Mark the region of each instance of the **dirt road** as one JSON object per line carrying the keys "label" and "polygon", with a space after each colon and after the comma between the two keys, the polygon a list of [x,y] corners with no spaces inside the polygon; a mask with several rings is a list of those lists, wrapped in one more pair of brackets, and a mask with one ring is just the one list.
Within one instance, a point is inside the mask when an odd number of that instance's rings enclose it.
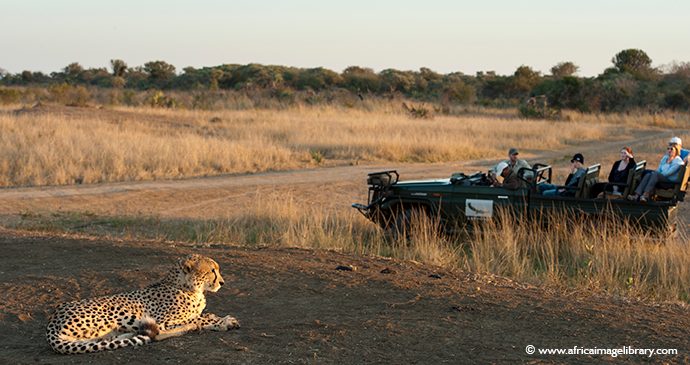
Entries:
{"label": "dirt road", "polygon": [[[350,203],[366,199],[366,188],[364,184],[367,173],[396,168],[404,179],[446,177],[457,171],[485,171],[495,164],[497,160],[476,160],[431,164],[384,164],[349,166],[263,173],[247,175],[232,175],[175,180],[128,182],[102,184],[0,189],[0,216],[10,216],[25,213],[46,213],[58,211],[86,211],[101,215],[141,215],[165,218],[182,218],[201,219],[224,218],[253,204],[255,197],[269,192],[279,194],[291,194],[295,199],[312,203],[327,208],[335,207],[346,209]],[[663,143],[674,131],[644,131],[622,130],[620,136],[625,136],[626,140],[599,141],[578,145],[559,151],[522,151],[522,157],[534,161],[553,163],[558,168],[557,173],[567,167],[567,161],[574,152],[583,151],[587,157],[608,167],[618,157],[617,150],[623,145],[631,145],[640,152]],[[647,158],[653,164],[657,158],[656,151]]]}

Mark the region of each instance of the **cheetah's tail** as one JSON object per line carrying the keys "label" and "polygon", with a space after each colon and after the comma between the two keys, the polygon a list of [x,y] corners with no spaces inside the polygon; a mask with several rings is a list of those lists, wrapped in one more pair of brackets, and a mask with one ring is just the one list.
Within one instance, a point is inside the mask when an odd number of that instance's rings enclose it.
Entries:
{"label": "cheetah's tail", "polygon": [[151,342],[152,341],[151,337],[139,334],[125,334],[113,339],[74,340],[74,341],[62,339],[57,336],[48,339],[50,345],[53,349],[55,351],[62,354],[74,354],[89,353],[110,350],[132,346],[140,346]]}

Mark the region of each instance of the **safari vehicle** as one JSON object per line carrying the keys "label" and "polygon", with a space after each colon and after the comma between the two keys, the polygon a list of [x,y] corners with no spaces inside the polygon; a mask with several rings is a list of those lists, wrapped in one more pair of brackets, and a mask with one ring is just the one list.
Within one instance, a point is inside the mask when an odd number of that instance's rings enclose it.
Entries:
{"label": "safari vehicle", "polygon": [[625,184],[618,184],[618,195],[592,196],[591,188],[598,181],[601,165],[588,166],[586,173],[570,196],[545,196],[538,193],[538,185],[552,182],[552,166],[537,164],[531,169],[521,169],[517,176],[524,180],[527,187],[515,190],[491,186],[486,174],[476,173],[471,175],[455,174],[449,178],[414,181],[399,181],[399,173],[393,170],[368,174],[368,201],[366,205],[356,203],[352,205],[366,217],[383,228],[397,234],[409,227],[412,216],[417,213],[426,214],[440,223],[445,232],[468,228],[470,221],[492,219],[499,209],[508,209],[520,216],[537,216],[557,212],[569,212],[594,217],[610,212],[626,219],[644,228],[661,227],[674,220],[678,202],[684,200],[690,169],[681,168],[681,182],[657,189],[656,194],[649,202],[644,203],[626,200],[640,181],[647,161],[636,163],[635,169],[631,171]]}

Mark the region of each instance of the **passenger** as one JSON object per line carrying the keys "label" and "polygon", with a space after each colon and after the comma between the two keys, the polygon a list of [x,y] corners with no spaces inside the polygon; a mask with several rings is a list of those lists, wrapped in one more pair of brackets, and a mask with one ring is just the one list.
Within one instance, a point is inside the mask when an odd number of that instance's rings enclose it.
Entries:
{"label": "passenger", "polygon": [[649,198],[657,183],[660,182],[670,182],[675,183],[679,181],[680,177],[678,176],[680,167],[684,165],[683,161],[680,156],[680,149],[677,144],[669,145],[667,152],[661,159],[659,167],[654,171],[646,171],[640,183],[636,189],[634,194],[629,195],[628,199],[633,201],[638,200],[645,203]]}
{"label": "passenger", "polygon": [[618,160],[614,163],[608,176],[608,183],[598,183],[593,185],[591,191],[591,196],[603,197],[604,192],[610,193],[613,195],[620,196],[622,195],[621,188],[619,184],[623,185],[627,183],[628,176],[631,170],[634,170],[636,164],[631,147],[626,146],[621,149],[620,154],[620,160]]}
{"label": "passenger", "polygon": [[545,196],[575,196],[575,191],[581,178],[585,177],[587,170],[583,167],[584,161],[584,156],[580,153],[576,153],[571,160],[571,169],[564,186],[560,187],[552,184],[543,184],[537,185],[540,193]]}
{"label": "passenger", "polygon": [[[526,188],[527,185],[525,181],[519,178],[516,173],[512,170],[507,162],[503,161],[496,166],[494,170],[494,174],[489,175],[492,180],[492,186],[506,188],[504,189],[515,190],[522,188]],[[498,182],[497,176],[501,176],[503,178],[503,182]]]}
{"label": "passenger", "polygon": [[673,146],[674,145],[678,146],[678,147],[680,151],[680,156],[686,166],[688,163],[688,158],[690,155],[690,151],[682,148],[682,142],[681,138],[677,137],[670,138],[672,139],[669,142],[669,146]]}

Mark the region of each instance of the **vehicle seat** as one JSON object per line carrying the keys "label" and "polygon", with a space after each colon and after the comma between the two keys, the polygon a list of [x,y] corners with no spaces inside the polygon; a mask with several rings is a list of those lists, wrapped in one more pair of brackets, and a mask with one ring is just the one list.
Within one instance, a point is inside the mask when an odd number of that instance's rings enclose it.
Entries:
{"label": "vehicle seat", "polygon": [[581,199],[590,199],[590,191],[592,186],[597,183],[600,171],[601,165],[599,164],[588,167],[585,176],[579,181],[575,197]]}
{"label": "vehicle seat", "polygon": [[626,183],[626,187],[623,193],[623,197],[626,198],[639,184],[642,178],[642,176],[646,167],[646,160],[641,161],[637,163],[633,173],[628,175],[628,179]]}
{"label": "vehicle seat", "polygon": [[679,175],[683,178],[677,183],[661,183],[657,184],[657,188],[655,190],[655,200],[668,201],[666,200],[677,201],[683,201],[688,183],[688,179],[690,175],[690,169],[688,169],[686,165],[682,165],[679,171]]}

